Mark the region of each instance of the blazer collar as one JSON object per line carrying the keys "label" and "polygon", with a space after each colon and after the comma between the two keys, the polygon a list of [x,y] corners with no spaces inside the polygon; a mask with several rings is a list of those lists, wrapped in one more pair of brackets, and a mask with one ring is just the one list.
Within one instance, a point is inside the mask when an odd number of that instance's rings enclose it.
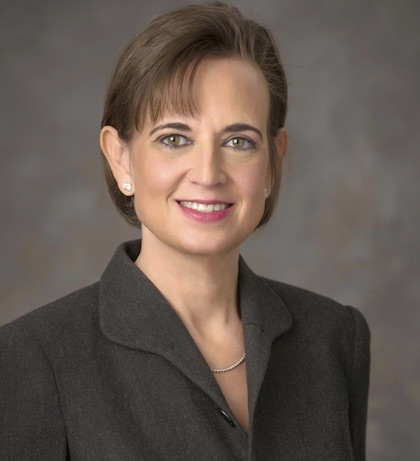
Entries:
{"label": "blazer collar", "polygon": [[247,373],[250,434],[252,431],[253,417],[260,389],[265,376],[270,356],[273,341],[278,337],[286,333],[292,327],[292,317],[284,302],[265,280],[252,272],[241,258],[239,268],[239,294],[245,342]]}
{"label": "blazer collar", "polygon": [[[226,408],[226,404],[218,386],[203,357],[182,322],[166,300],[153,284],[137,267],[133,262],[140,252],[140,241],[131,241],[118,246],[100,281],[99,319],[102,332],[110,340],[123,346],[159,354],[168,360],[204,390],[221,406]],[[239,296],[244,329],[250,402],[250,409],[253,410],[267,365],[273,340],[287,331],[291,325],[291,316],[285,304],[264,280],[252,273],[241,257],[239,271]]]}
{"label": "blazer collar", "polygon": [[134,241],[123,244],[117,248],[100,281],[99,317],[101,330],[106,337],[116,343],[129,348],[146,351],[160,355],[171,363],[212,398],[220,408],[227,408],[226,402],[203,357],[189,333],[175,312],[163,296],[153,284],[133,262],[137,257],[140,251],[140,241]]}

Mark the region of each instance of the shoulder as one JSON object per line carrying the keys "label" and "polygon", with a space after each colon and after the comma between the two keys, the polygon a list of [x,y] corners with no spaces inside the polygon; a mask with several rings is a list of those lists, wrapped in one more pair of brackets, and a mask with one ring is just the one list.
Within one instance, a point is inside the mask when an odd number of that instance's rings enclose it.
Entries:
{"label": "shoulder", "polygon": [[98,283],[95,283],[39,308],[5,325],[0,328],[0,343],[3,351],[8,349],[8,345],[15,342],[14,346],[19,348],[19,346],[25,347],[28,341],[34,341],[44,345],[62,341],[66,336],[75,335],[91,327],[97,317],[99,293]]}
{"label": "shoulder", "polygon": [[[35,310],[0,328],[0,341],[18,335],[28,335],[38,339],[45,344],[63,341],[63,338],[67,338],[72,336],[76,339],[81,338],[87,338],[99,329],[99,312],[100,300],[107,296],[120,283],[123,292],[129,289],[129,283],[127,283],[129,269],[135,274],[131,278],[135,279],[138,274],[132,269],[133,261],[138,254],[140,246],[139,240],[121,244],[116,250],[104,273],[98,282],[83,288]],[[107,294],[103,293],[103,287],[107,287]]]}
{"label": "shoulder", "polygon": [[[364,400],[368,387],[370,363],[370,329],[363,314],[356,308],[344,305],[332,299],[302,288],[263,278],[267,288],[273,290],[291,314],[292,324],[288,332],[289,342],[292,346],[293,355],[303,353],[305,358],[311,357],[312,363],[326,373],[338,368],[343,369],[356,399]],[[283,348],[285,343],[281,343]]]}
{"label": "shoulder", "polygon": [[303,288],[272,280],[264,277],[259,278],[274,291],[284,303],[290,312],[295,323],[302,327],[309,327],[313,332],[334,331],[340,332],[344,330],[350,335],[361,337],[364,341],[369,342],[370,336],[370,331],[366,320],[363,314],[357,309],[351,306],[344,305],[330,298]]}

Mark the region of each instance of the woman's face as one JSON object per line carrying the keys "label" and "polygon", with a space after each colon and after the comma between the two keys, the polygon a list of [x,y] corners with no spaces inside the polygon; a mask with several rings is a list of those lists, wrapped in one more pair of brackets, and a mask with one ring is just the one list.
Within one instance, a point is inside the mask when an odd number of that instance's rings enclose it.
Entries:
{"label": "woman's face", "polygon": [[204,60],[199,66],[194,81],[193,93],[197,109],[195,117],[168,113],[154,123],[146,123],[141,132],[136,135],[129,145],[126,165],[129,178],[116,178],[119,184],[129,179],[133,185],[135,209],[142,224],[143,245],[162,245],[189,254],[214,255],[239,250],[239,246],[255,229],[263,214],[265,203],[265,190],[270,191],[270,173],[267,131],[269,108],[268,87],[264,77],[260,71],[245,61],[225,58]]}

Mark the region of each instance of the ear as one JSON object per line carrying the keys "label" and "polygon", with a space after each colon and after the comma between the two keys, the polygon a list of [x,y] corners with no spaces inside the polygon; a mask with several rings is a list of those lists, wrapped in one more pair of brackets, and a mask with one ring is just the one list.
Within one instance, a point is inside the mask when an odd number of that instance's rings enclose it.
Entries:
{"label": "ear", "polygon": [[269,181],[268,190],[270,194],[273,184],[281,174],[282,166],[283,161],[286,155],[288,148],[288,137],[287,132],[284,128],[280,128],[277,133],[276,137],[274,139],[274,145],[276,154],[273,160],[275,164],[270,167],[271,174],[269,176]]}
{"label": "ear", "polygon": [[[111,169],[114,177],[121,192],[126,195],[130,196],[134,194],[133,178],[131,174],[129,150],[127,145],[119,136],[118,132],[114,127],[107,125],[102,128],[100,134],[100,146],[103,153],[106,158]],[[124,184],[129,183],[131,184],[131,188],[124,188]]]}

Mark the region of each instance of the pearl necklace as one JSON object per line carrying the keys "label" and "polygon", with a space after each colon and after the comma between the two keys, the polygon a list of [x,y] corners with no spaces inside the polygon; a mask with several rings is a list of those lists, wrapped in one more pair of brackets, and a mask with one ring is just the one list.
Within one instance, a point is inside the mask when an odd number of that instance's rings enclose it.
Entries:
{"label": "pearl necklace", "polygon": [[214,373],[221,373],[226,372],[232,370],[237,367],[244,362],[246,357],[246,353],[244,351],[244,353],[240,359],[233,364],[225,368],[219,368],[211,369],[211,372]]}

